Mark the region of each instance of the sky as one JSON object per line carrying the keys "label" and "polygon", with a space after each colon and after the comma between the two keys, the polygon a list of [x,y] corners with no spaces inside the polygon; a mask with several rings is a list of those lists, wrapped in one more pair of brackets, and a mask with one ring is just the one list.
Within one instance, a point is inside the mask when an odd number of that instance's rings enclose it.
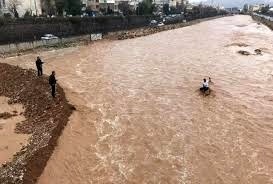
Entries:
{"label": "sky", "polygon": [[218,4],[223,6],[227,8],[230,7],[241,7],[245,4],[258,4],[262,3],[269,4],[273,5],[273,0],[190,0],[190,2],[205,2],[209,3],[213,2],[213,4],[218,5]]}

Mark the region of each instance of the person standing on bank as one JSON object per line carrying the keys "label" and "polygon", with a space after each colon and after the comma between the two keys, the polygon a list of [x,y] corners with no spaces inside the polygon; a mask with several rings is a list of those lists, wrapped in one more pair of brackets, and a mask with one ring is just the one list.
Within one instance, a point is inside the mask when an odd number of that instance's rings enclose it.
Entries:
{"label": "person standing on bank", "polygon": [[55,71],[52,71],[52,73],[49,78],[49,83],[51,87],[51,93],[53,98],[55,98],[56,92],[56,83],[57,81],[55,77]]}
{"label": "person standing on bank", "polygon": [[45,63],[43,62],[42,61],[38,55],[36,62],[36,66],[38,71],[38,76],[42,76],[43,74],[43,70],[42,65]]}

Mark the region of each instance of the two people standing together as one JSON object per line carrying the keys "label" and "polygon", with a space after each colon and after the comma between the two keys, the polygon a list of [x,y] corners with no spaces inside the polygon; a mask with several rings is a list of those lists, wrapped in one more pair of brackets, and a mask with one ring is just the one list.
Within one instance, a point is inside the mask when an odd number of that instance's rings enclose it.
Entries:
{"label": "two people standing together", "polygon": [[[56,85],[57,81],[55,75],[55,71],[52,71],[52,73],[49,78],[49,84],[51,87],[51,94],[54,99],[56,96]],[[38,55],[36,62],[36,64],[38,75],[38,76],[42,76],[43,74],[43,65],[44,63]]]}

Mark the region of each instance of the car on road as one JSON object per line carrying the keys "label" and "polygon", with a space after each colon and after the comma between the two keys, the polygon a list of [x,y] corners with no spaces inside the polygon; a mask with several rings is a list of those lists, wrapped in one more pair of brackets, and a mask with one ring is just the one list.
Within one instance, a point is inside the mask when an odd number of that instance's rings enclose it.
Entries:
{"label": "car on road", "polygon": [[150,23],[150,25],[157,25],[158,22],[155,20],[151,20]]}
{"label": "car on road", "polygon": [[42,37],[40,38],[43,40],[49,40],[58,39],[58,37],[53,35],[54,34],[46,34]]}
{"label": "car on road", "polygon": [[157,26],[159,27],[164,26],[164,23],[163,22],[159,22]]}

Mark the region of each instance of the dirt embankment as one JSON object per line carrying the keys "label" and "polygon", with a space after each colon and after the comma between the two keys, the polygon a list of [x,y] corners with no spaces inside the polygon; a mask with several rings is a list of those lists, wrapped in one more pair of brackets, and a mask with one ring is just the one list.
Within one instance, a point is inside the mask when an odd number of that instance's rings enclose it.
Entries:
{"label": "dirt embankment", "polygon": [[23,147],[20,151],[15,154],[12,162],[7,163],[2,165],[0,169],[0,184],[34,184],[42,172],[57,143],[57,140],[65,125],[66,125],[73,110],[73,106],[68,103],[63,90],[60,86],[57,86],[58,92],[58,96],[54,101],[51,97],[47,77],[37,77],[35,71],[31,70],[25,70],[15,66],[11,66],[7,64],[0,63],[0,96],[4,96],[10,98],[9,104],[18,103],[23,104],[25,110],[24,115],[26,120],[17,124],[15,133],[32,134],[27,146]]}
{"label": "dirt embankment", "polygon": [[130,39],[138,37],[146,36],[152,34],[153,34],[164,31],[181,28],[183,27],[190,26],[195,24],[200,23],[204,21],[212,20],[217,18],[224,17],[222,16],[215,16],[217,17],[212,17],[200,19],[193,20],[188,22],[184,22],[173,24],[165,25],[157,27],[145,27],[131,30],[127,30],[109,33],[109,34],[104,36],[104,38],[109,39],[117,39],[119,40]]}
{"label": "dirt embankment", "polygon": [[260,15],[261,16],[253,14],[252,17],[253,20],[255,21],[259,24],[261,24],[261,23],[265,25],[271,29],[272,31],[273,29],[273,23],[272,18],[268,16]]}

